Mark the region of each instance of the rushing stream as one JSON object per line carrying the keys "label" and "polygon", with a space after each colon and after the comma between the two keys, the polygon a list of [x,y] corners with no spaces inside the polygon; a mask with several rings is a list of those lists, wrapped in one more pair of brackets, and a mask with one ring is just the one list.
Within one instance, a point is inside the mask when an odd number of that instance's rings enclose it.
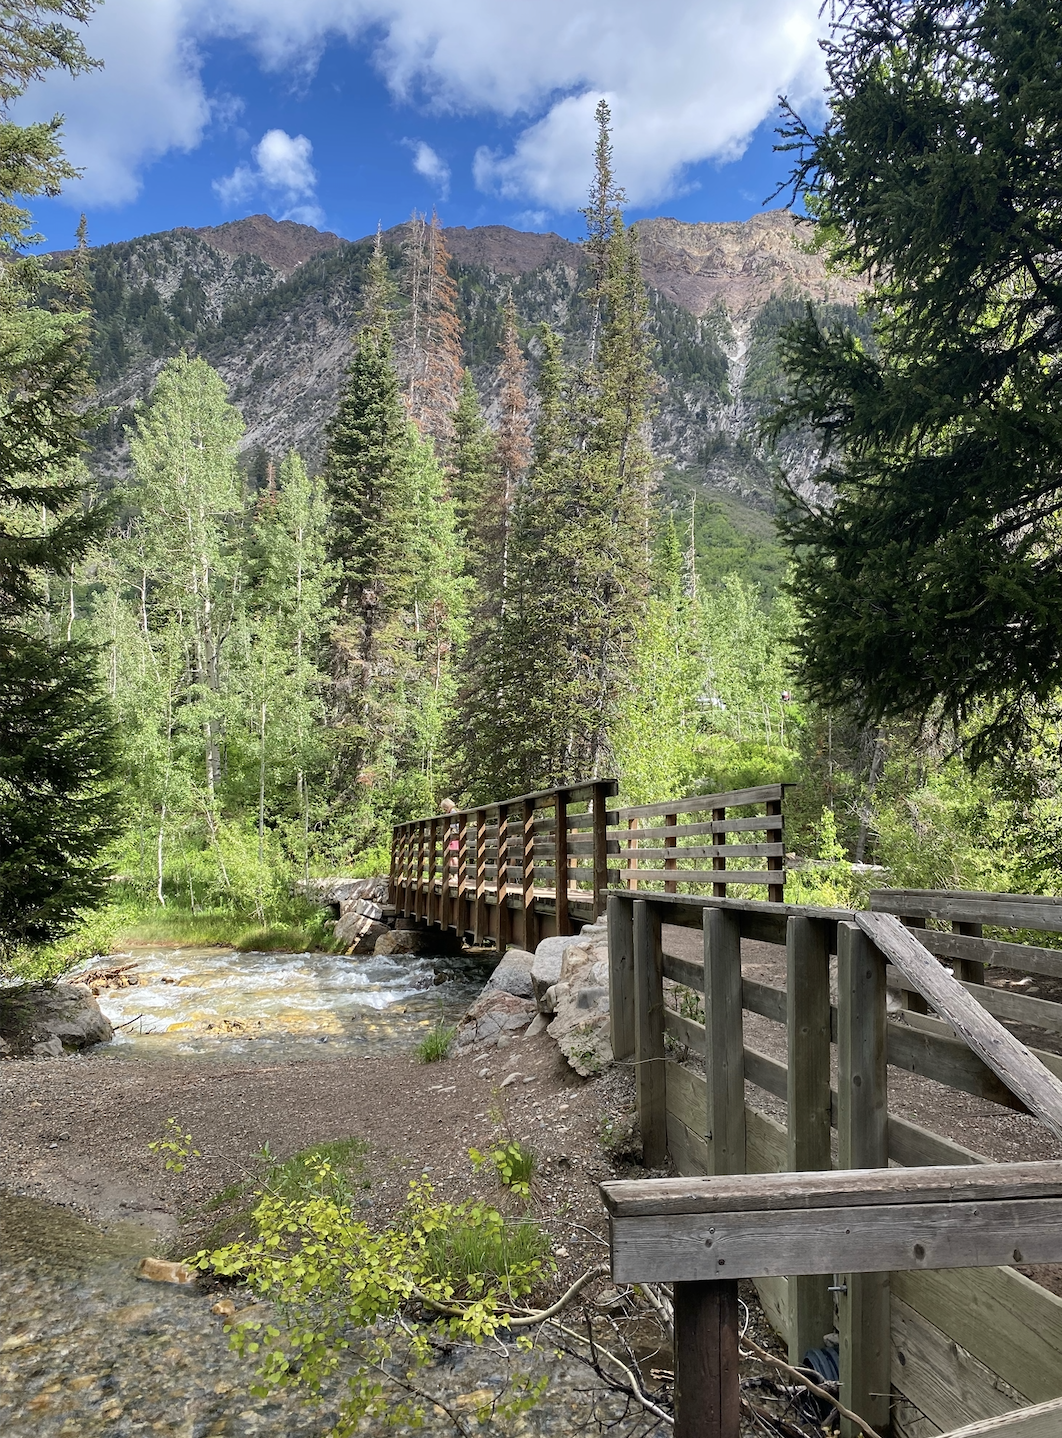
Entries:
{"label": "rushing stream", "polygon": [[469,957],[398,956],[353,958],[315,953],[237,953],[227,949],[160,949],[110,957],[106,965],[137,964],[127,973],[138,981],[126,987],[104,989],[99,995],[100,1007],[117,1030],[111,1050],[125,1057],[233,1057],[276,1060],[280,1057],[330,1057],[369,1047],[391,1051],[410,1048],[436,1020],[455,1022],[482,986],[486,974],[481,962]]}

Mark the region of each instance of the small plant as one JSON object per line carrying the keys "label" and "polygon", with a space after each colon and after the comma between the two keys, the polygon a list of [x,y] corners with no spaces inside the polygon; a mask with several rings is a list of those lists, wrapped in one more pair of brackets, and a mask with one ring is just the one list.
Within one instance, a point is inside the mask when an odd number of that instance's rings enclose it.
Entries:
{"label": "small plant", "polygon": [[474,1147],[469,1149],[469,1156],[477,1173],[489,1163],[493,1166],[502,1185],[525,1199],[530,1197],[532,1181],[538,1166],[538,1155],[532,1147],[514,1139],[510,1140],[484,1154]]}
{"label": "small plant", "polygon": [[695,1022],[704,1023],[704,1014],[703,997],[694,990],[683,987],[679,1000],[679,1011],[682,1016]]}
{"label": "small plant", "polygon": [[180,1125],[175,1117],[169,1117],[162,1138],[149,1142],[148,1147],[150,1152],[164,1157],[164,1165],[167,1171],[179,1174],[185,1171],[188,1159],[201,1157],[201,1152],[193,1147],[193,1138],[191,1133],[182,1133]]}
{"label": "small plant", "polygon": [[448,1026],[440,1019],[414,1049],[419,1061],[426,1064],[446,1059],[450,1054],[457,1032],[456,1026]]}
{"label": "small plant", "polygon": [[[546,1236],[530,1221],[508,1226],[500,1212],[480,1202],[439,1203],[429,1182],[411,1182],[405,1206],[394,1224],[374,1232],[335,1197],[335,1178],[329,1158],[318,1155],[288,1162],[297,1198],[260,1190],[252,1214],[252,1236],[213,1250],[202,1249],[189,1262],[200,1269],[240,1280],[277,1303],[277,1323],[248,1319],[229,1329],[232,1348],[256,1359],[263,1391],[299,1384],[310,1399],[320,1396],[321,1383],[343,1363],[349,1370],[338,1433],[351,1434],[362,1419],[377,1420],[374,1429],[405,1424],[421,1429],[435,1401],[417,1382],[417,1371],[433,1360],[439,1340],[481,1343],[504,1328],[527,1328],[542,1318],[525,1306],[537,1279],[553,1272]],[[510,1421],[532,1408],[549,1381],[518,1376],[476,1416]],[[354,1330],[368,1330],[355,1346],[350,1333]],[[399,1344],[403,1359],[398,1369],[393,1361]]]}

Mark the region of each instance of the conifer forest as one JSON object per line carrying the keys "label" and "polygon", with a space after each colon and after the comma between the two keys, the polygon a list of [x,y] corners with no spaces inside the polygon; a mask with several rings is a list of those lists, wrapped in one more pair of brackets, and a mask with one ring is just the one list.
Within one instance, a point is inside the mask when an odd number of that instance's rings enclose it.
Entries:
{"label": "conifer forest", "polygon": [[[714,431],[698,440],[698,464],[742,446],[767,477],[773,522],[742,534],[688,482],[659,419],[682,388],[720,396],[727,386],[725,315],[695,321],[646,284],[638,225],[628,225],[603,101],[578,280],[550,297],[454,262],[440,217],[428,214],[343,252],[351,309],[339,402],[286,450],[245,442],[244,397],[211,362],[211,331],[190,269],[175,300],[129,300],[110,252],[93,252],[87,235],[60,261],[21,256],[6,266],[2,304],[5,444],[0,452],[4,847],[3,962],[64,942],[102,906],[241,913],[267,925],[290,912],[295,881],[318,873],[385,873],[391,824],[436,811],[443,796],[474,804],[590,777],[615,776],[630,804],[781,780],[794,781],[787,839],[810,866],[796,881],[807,900],[852,902],[861,883],[1057,892],[1062,879],[1062,731],[1057,614],[1057,218],[1045,190],[1061,28],[1049,5],[983,2],[958,38],[944,6],[890,4],[893,68],[880,67],[881,36],[839,32],[830,45],[831,120],[818,134],[791,113],[785,137],[825,261],[863,286],[858,303],[775,296],[758,314],[744,368],[745,437]],[[5,246],[19,254],[29,220],[16,197],[50,192],[67,171],[56,133],[46,125],[13,132],[0,212]],[[956,156],[980,126],[983,194],[1023,196],[984,203],[960,237],[940,220],[964,182]],[[895,112],[925,118],[928,53],[943,55],[930,139],[869,168]],[[148,392],[123,407],[97,408],[96,387],[124,370],[136,344],[159,356]],[[62,881],[34,879],[41,854],[62,855]],[[786,475],[797,448],[806,460],[799,484]],[[234,334],[251,300],[224,311]],[[300,285],[339,259],[308,261]],[[249,259],[236,278],[253,289],[258,273]],[[914,175],[935,201],[918,208]],[[33,72],[4,81],[15,96]]]}

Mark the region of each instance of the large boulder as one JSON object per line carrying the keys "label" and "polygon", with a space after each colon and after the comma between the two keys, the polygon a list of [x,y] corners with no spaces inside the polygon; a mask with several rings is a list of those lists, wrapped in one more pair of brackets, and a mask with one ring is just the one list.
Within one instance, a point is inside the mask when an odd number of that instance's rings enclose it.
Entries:
{"label": "large boulder", "polygon": [[526,950],[518,948],[510,948],[500,959],[485,986],[484,992],[498,990],[523,999],[530,999],[534,997],[532,982],[532,967],[535,961],[535,955]]}
{"label": "large boulder", "polygon": [[500,1037],[525,1030],[537,1013],[532,1000],[510,994],[500,989],[487,988],[472,1005],[461,1020],[456,1038],[456,1046],[460,1049],[475,1047],[497,1047]]}
{"label": "large boulder", "polygon": [[574,942],[567,944],[560,955],[559,976],[546,991],[541,1002],[541,1010],[553,1015],[548,1031],[571,1066],[587,1078],[601,1072],[613,1062],[610,1038],[609,971],[606,925],[600,921],[583,929]]}
{"label": "large boulder", "polygon": [[113,1039],[113,1028],[101,1011],[92,991],[84,984],[59,983],[20,985],[0,990],[0,1035],[13,1056],[61,1057],[64,1052],[80,1050]]}
{"label": "large boulder", "polygon": [[335,937],[344,947],[345,952],[349,955],[373,954],[378,939],[389,931],[387,925],[350,907],[336,922],[333,929]]}
{"label": "large boulder", "polygon": [[593,924],[584,926],[579,934],[546,938],[537,945],[531,972],[532,991],[541,1013],[552,1013],[548,997],[549,990],[565,976],[565,956],[570,950],[577,949],[596,943],[607,942],[607,931],[604,919],[599,919]]}
{"label": "large boulder", "polygon": [[378,956],[416,955],[440,953],[442,948],[442,932],[429,929],[394,929],[381,934],[376,940],[373,951]]}

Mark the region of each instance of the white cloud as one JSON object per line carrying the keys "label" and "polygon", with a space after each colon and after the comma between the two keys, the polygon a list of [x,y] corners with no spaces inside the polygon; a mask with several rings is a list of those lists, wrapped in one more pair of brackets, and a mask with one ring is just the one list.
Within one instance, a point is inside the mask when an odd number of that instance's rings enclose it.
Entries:
{"label": "white cloud", "polygon": [[440,198],[444,200],[448,198],[451,175],[450,167],[431,146],[421,140],[407,140],[403,141],[413,152],[413,169],[431,184],[436,190]]}
{"label": "white cloud", "polygon": [[812,105],[821,88],[819,0],[556,0],[382,0],[108,0],[88,29],[89,48],[109,64],[106,73],[69,82],[54,78],[35,88],[33,100],[41,114],[60,107],[70,116],[71,152],[91,170],[81,192],[118,201],[135,195],[139,168],[167,149],[196,145],[210,110],[200,82],[196,47],[219,35],[244,41],[264,67],[304,83],[330,38],[376,39],[376,63],[396,98],[438,111],[492,114],[524,123],[509,152],[480,152],[474,173],[482,187],[556,210],[581,204],[588,180],[594,105],[603,93],[613,104],[617,167],[632,202],[650,204],[681,188],[684,166],[704,160],[726,161],[739,155],[753,129],[770,113],[779,90]]}
{"label": "white cloud", "polygon": [[285,211],[281,217],[316,226],[324,221],[324,214],[315,201],[317,175],[311,162],[312,144],[305,136],[290,136],[282,129],[271,129],[252,150],[254,165],[239,164],[230,175],[214,180],[213,188],[224,204],[231,206],[243,204],[256,195],[264,195]]}

